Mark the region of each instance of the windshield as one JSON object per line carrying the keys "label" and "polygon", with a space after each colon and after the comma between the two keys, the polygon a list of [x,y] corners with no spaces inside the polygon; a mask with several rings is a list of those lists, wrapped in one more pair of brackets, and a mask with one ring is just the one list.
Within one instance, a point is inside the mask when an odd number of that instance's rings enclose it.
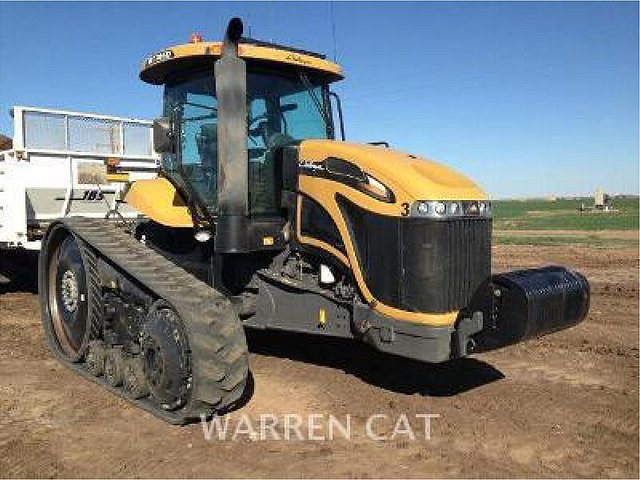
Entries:
{"label": "windshield", "polygon": [[312,138],[328,138],[331,130],[325,119],[327,117],[325,100],[322,85],[315,85],[305,76],[288,77],[259,73],[249,73],[247,89],[248,103],[249,129],[250,139],[255,137],[257,132],[252,131],[255,127],[266,128],[266,132],[260,131],[261,136],[266,137],[275,133],[285,135],[295,140],[302,140]]}
{"label": "windshield", "polygon": [[[247,138],[249,170],[249,204],[252,215],[272,215],[278,213],[280,192],[276,191],[276,178],[275,153],[279,147],[299,140],[333,138],[333,133],[328,106],[326,85],[318,83],[304,75],[286,76],[269,73],[249,72],[247,76]],[[182,81],[167,84],[165,89],[164,114],[179,119],[180,134],[179,145],[181,172],[175,155],[169,154],[163,156],[163,166],[168,175],[184,176],[214,216],[217,209],[217,105],[213,72],[209,71]]]}

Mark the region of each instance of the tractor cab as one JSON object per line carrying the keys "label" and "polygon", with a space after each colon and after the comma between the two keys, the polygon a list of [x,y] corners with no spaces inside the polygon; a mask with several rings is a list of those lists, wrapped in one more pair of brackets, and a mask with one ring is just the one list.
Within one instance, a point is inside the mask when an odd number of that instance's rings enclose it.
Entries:
{"label": "tractor cab", "polygon": [[[328,100],[328,85],[319,78],[313,77],[295,68],[268,71],[259,67],[247,73],[246,111],[247,115],[247,153],[249,173],[249,215],[264,215],[277,213],[279,204],[273,183],[274,175],[274,156],[281,147],[306,139],[332,139],[334,135]],[[179,156],[187,176],[213,215],[217,214],[218,116],[214,77],[210,70],[204,69],[178,77],[166,84],[164,98],[164,116],[178,119],[180,135]],[[171,175],[177,171],[177,152],[168,152],[164,157],[165,170]]]}
{"label": "tractor cab", "polygon": [[[283,222],[282,205],[282,163],[280,159],[284,147],[309,139],[335,139],[331,97],[340,100],[328,90],[330,83],[342,79],[341,67],[325,59],[323,55],[240,37],[242,31],[229,29],[224,42],[205,42],[197,35],[192,36],[190,43],[173,47],[153,55],[144,62],[140,75],[144,82],[164,85],[163,119],[156,122],[155,148],[162,153],[163,171],[167,179],[191,201],[189,208],[195,224],[217,224],[217,249],[229,243],[228,250],[241,251],[265,247],[277,247]],[[250,222],[260,232],[243,233],[239,230],[252,230],[252,226],[227,225],[233,238],[224,241],[225,217],[235,216],[234,224]]]}

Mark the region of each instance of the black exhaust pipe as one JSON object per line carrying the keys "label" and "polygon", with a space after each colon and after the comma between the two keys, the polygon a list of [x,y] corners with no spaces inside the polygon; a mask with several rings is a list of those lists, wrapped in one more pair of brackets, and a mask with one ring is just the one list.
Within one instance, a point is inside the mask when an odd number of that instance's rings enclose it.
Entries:
{"label": "black exhaust pipe", "polygon": [[247,106],[246,101],[247,91],[246,62],[238,56],[238,44],[243,32],[243,22],[238,18],[232,18],[228,25],[223,42],[221,58],[217,60],[214,67],[217,99],[218,167],[218,216],[215,237],[215,249],[217,253],[239,253],[247,251],[248,214],[249,216],[248,198]]}

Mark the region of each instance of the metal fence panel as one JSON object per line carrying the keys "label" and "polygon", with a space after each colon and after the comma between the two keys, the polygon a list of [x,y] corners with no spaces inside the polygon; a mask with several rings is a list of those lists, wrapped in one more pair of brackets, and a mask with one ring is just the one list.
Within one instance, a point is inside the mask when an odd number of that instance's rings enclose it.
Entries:
{"label": "metal fence panel", "polygon": [[66,151],[77,153],[91,153],[107,155],[153,156],[151,137],[151,125],[147,123],[138,123],[132,120],[113,118],[104,118],[97,116],[74,114],[70,112],[62,112],[58,113],[45,111],[24,109],[23,116],[24,148],[31,149]]}
{"label": "metal fence panel", "polygon": [[120,136],[121,122],[87,117],[68,117],[69,127],[69,139],[68,150],[75,152],[87,152],[107,154],[121,154]]}
{"label": "metal fence panel", "polygon": [[40,112],[32,112],[28,111],[24,113],[24,124],[25,146],[29,148],[43,149],[62,150],[66,149],[66,135],[65,128],[66,118],[64,115]]}
{"label": "metal fence panel", "polygon": [[153,154],[151,146],[150,134],[151,126],[132,123],[123,123],[124,135],[124,153],[128,155],[135,155],[150,156]]}

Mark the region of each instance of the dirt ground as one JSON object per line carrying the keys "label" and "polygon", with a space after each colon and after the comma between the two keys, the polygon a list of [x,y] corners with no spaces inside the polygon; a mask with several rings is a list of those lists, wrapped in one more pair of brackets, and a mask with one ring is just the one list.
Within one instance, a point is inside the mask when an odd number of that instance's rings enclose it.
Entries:
{"label": "dirt ground", "polygon": [[[4,286],[0,301],[0,476],[5,477],[204,477],[629,477],[638,478],[638,252],[636,248],[596,249],[569,246],[551,247],[499,246],[494,248],[494,268],[500,270],[556,263],[578,269],[589,277],[593,292],[591,312],[584,323],[572,329],[520,345],[441,366],[430,366],[377,354],[363,345],[274,333],[249,335],[254,389],[246,405],[228,416],[235,420],[245,414],[256,424],[261,414],[330,414],[341,420],[349,415],[354,428],[350,440],[338,435],[333,441],[254,439],[241,435],[235,440],[205,440],[201,423],[174,428],[135,408],[56,363],[45,346],[40,327],[37,297],[28,278]],[[395,420],[404,413],[414,425],[415,414],[439,414],[431,422],[431,440],[420,434],[412,441],[407,434],[389,439]],[[377,413],[388,417],[377,417],[376,432],[387,434],[387,440],[376,441],[365,434],[366,420]]]}

